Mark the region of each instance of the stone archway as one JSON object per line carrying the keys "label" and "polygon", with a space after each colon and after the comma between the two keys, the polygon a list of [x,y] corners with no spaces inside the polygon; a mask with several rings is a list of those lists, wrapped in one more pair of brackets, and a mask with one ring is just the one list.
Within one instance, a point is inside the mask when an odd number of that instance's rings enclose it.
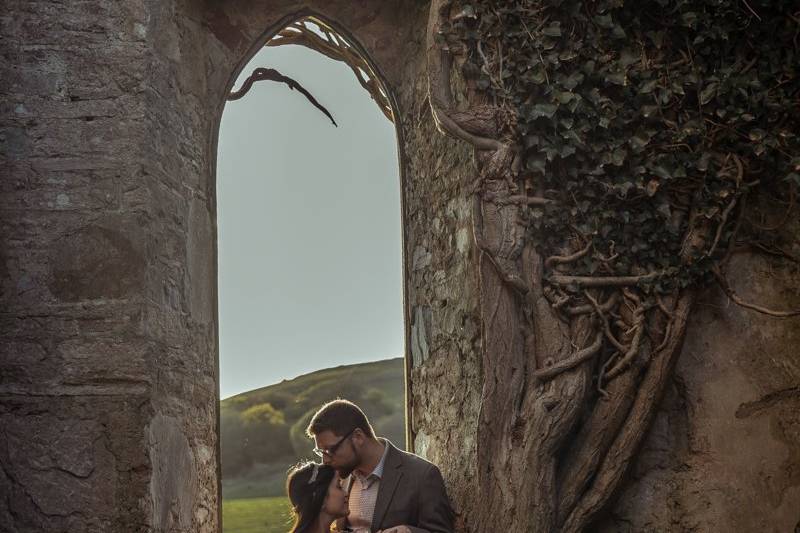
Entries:
{"label": "stone archway", "polygon": [[[480,386],[478,365],[481,341],[480,337],[477,257],[472,236],[472,211],[465,189],[474,171],[471,153],[467,147],[443,136],[436,130],[427,99],[427,79],[424,42],[428,13],[427,4],[409,10],[404,6],[382,3],[363,7],[363,13],[337,13],[337,6],[326,3],[324,7],[311,6],[282,17],[272,17],[263,23],[268,30],[258,35],[250,46],[244,46],[239,34],[232,29],[236,20],[248,20],[248,28],[256,28],[258,23],[237,9],[227,17],[216,11],[210,15],[209,27],[214,35],[240,50],[237,67],[217,94],[224,96],[249,58],[273,35],[292,21],[310,15],[322,18],[353,42],[359,43],[362,55],[368,58],[393,98],[401,169],[404,261],[407,368],[407,432],[408,447],[436,461],[448,473],[453,499],[465,502],[474,472],[475,434]],[[463,453],[451,454],[446,445],[453,439],[466,443]],[[439,396],[431,391],[439,387],[450,392],[443,411]],[[452,368],[462,369],[458,372],[445,371]]]}
{"label": "stone archway", "polygon": [[[276,384],[287,371],[298,374],[297,364],[317,365],[308,371],[402,354],[407,329],[402,314],[401,229],[399,192],[402,183],[395,101],[362,47],[347,31],[318,13],[306,10],[282,20],[259,40],[265,40],[236,72],[219,126],[216,185],[218,192],[220,375],[221,398],[272,384]],[[297,430],[310,419],[308,398],[289,401],[264,398],[246,401],[242,395],[220,402],[220,474],[223,527],[228,530],[236,519],[233,510],[242,494],[236,489],[247,476],[247,485],[252,485],[253,471],[266,460],[277,470],[260,496],[285,495],[286,468],[295,460],[275,459],[293,449],[298,457],[309,455],[309,441]],[[341,395],[359,403],[371,417],[377,431],[401,447],[405,445],[404,359],[391,361],[391,372],[380,372],[392,385],[379,397],[391,399],[391,406],[374,401],[362,389],[378,394],[384,386],[378,383],[340,384],[331,392],[311,394],[321,401]],[[271,402],[287,420],[280,443],[262,427],[259,437],[241,412],[254,402]],[[260,272],[258,278],[249,278],[236,264],[247,264],[249,272]],[[245,287],[255,299],[230,296]],[[231,341],[240,335],[250,339],[250,347]],[[235,218],[235,213],[249,213],[246,226]],[[370,297],[384,292],[392,306]],[[282,514],[266,521],[274,526],[285,521]],[[357,338],[363,335],[376,340],[369,346]],[[291,245],[297,241],[307,243],[299,252]],[[274,260],[289,270],[275,272]],[[240,325],[254,318],[251,331]],[[300,100],[300,106],[289,107],[290,100]],[[307,110],[312,120],[302,121]],[[320,220],[318,209],[327,214]],[[384,422],[391,412],[391,424]]]}

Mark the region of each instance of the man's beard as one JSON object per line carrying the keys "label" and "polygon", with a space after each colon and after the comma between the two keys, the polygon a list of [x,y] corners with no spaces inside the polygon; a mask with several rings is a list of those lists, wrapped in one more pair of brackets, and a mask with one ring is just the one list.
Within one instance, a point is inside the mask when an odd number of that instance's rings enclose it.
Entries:
{"label": "man's beard", "polygon": [[349,462],[336,468],[339,475],[343,479],[351,475],[351,474],[361,462],[361,458],[359,453],[358,453],[350,442],[351,449],[353,453],[353,459]]}
{"label": "man's beard", "polygon": [[343,479],[352,474],[360,462],[357,457],[350,462],[337,468],[336,471],[339,472],[339,477]]}

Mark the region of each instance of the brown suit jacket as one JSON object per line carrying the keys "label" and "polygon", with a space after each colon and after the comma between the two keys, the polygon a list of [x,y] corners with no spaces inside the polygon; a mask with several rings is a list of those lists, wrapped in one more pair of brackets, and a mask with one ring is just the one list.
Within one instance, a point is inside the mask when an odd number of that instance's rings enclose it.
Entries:
{"label": "brown suit jacket", "polygon": [[[387,440],[379,439],[389,447],[379,488],[371,528],[373,532],[401,525],[408,525],[414,533],[453,533],[453,512],[449,501],[441,474],[437,466],[416,455],[400,450]],[[347,526],[345,518],[337,525],[340,530]]]}

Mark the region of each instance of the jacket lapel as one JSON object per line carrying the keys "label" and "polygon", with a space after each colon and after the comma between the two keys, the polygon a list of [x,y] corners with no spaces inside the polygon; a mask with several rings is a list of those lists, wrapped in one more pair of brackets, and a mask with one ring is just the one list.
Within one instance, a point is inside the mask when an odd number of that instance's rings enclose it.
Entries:
{"label": "jacket lapel", "polygon": [[389,507],[398,484],[403,474],[402,469],[402,456],[392,444],[387,440],[381,439],[388,448],[386,460],[382,477],[380,483],[371,525],[371,530],[375,531],[381,528],[379,526]]}

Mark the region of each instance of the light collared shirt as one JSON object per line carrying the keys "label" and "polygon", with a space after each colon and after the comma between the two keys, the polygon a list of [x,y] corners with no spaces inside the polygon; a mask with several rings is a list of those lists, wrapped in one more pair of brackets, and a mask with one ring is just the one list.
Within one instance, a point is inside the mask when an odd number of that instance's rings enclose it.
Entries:
{"label": "light collared shirt", "polygon": [[352,483],[349,498],[349,509],[348,522],[354,533],[370,533],[370,530],[381,479],[383,475],[384,468],[389,446],[386,442],[381,442],[384,446],[384,452],[378,464],[369,475],[363,476],[354,470],[352,474]]}

